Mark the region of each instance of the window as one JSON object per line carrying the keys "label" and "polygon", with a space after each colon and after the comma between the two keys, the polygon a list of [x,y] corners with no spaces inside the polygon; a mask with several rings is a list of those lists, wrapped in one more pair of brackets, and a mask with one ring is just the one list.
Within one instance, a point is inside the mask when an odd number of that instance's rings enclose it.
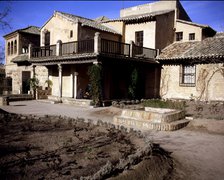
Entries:
{"label": "window", "polygon": [[45,37],[44,41],[45,39],[45,44],[44,42],[45,46],[49,46],[50,44],[50,33],[51,32],[47,31],[45,33],[44,39]]}
{"label": "window", "polygon": [[176,32],[176,41],[181,41],[183,38],[183,32]]}
{"label": "window", "polygon": [[195,33],[190,33],[189,36],[189,40],[195,40]]}
{"label": "window", "polygon": [[7,54],[10,55],[10,42],[8,42],[8,46],[7,49],[8,47],[7,51],[8,50]]}
{"label": "window", "polygon": [[18,53],[17,52],[17,40],[15,40],[14,43],[14,54]]}
{"label": "window", "polygon": [[28,47],[24,46],[23,48],[22,46],[22,54],[28,53]]}
{"label": "window", "polygon": [[180,85],[183,86],[195,86],[196,69],[195,65],[191,66],[193,65],[191,65],[182,65],[180,69]]}
{"label": "window", "polygon": [[10,53],[12,56],[13,52],[13,40],[11,43],[11,53]]}
{"label": "window", "polygon": [[136,32],[135,33],[135,42],[137,46],[139,46],[143,47],[143,31],[138,31]]}
{"label": "window", "polygon": [[74,37],[73,36],[73,30],[71,30],[70,33],[70,38]]}

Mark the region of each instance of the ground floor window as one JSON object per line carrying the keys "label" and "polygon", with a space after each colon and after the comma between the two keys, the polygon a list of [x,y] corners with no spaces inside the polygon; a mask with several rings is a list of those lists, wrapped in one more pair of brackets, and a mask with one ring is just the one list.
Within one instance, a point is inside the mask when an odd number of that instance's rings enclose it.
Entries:
{"label": "ground floor window", "polygon": [[183,86],[191,86],[189,87],[195,86],[196,72],[196,66],[194,65],[181,65],[180,70],[180,85]]}

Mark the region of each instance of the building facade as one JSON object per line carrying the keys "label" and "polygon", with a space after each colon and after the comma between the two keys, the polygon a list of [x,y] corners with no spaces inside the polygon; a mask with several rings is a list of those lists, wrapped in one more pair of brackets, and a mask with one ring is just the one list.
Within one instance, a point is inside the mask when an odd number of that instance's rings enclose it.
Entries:
{"label": "building facade", "polygon": [[[52,83],[52,96],[59,98],[86,98],[85,95],[90,83],[90,78],[88,72],[89,68],[94,65],[100,65],[102,68],[102,92],[103,99],[123,99],[130,98],[130,90],[133,72],[137,72],[137,76],[138,82],[136,86],[135,98],[176,98],[187,99],[195,97],[201,100],[224,100],[224,94],[219,90],[224,88],[222,77],[213,72],[222,72],[223,61],[222,57],[223,53],[222,47],[217,51],[218,59],[211,55],[217,50],[215,41],[219,41],[219,47],[223,46],[222,36],[215,35],[216,33],[211,27],[204,25],[193,23],[182,6],[179,1],[160,1],[120,10],[120,18],[112,19],[103,16],[94,20],[62,12],[56,11],[40,29],[38,29],[38,33],[30,33],[29,28],[13,32],[5,36],[6,42],[6,75],[12,77],[13,81],[13,93],[26,93],[23,84],[23,80],[32,77],[35,73],[41,82],[42,86],[47,86],[43,83],[49,79]],[[26,42],[26,49],[21,41],[22,37],[26,34],[31,35]],[[210,51],[206,51],[206,48],[210,48]],[[214,86],[218,87],[215,89],[211,88]],[[200,93],[198,89],[202,89]]]}
{"label": "building facade", "polygon": [[[29,27],[23,29],[19,29],[8,34],[4,36],[5,40],[5,71],[6,77],[11,78],[12,80],[12,90],[7,93],[18,94],[27,94],[30,90],[29,80],[33,75],[33,68],[31,64],[30,62],[29,64],[29,44],[34,44],[32,45],[39,46],[40,44],[40,32],[38,27],[33,26],[29,26]],[[48,76],[47,68],[43,67],[38,67],[36,71],[36,73],[40,80],[40,85],[43,86]]]}

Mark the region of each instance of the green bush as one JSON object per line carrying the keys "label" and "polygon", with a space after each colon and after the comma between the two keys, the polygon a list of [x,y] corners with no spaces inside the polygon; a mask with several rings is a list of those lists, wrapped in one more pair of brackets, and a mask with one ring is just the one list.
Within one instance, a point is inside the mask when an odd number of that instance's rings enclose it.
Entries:
{"label": "green bush", "polygon": [[183,102],[179,102],[168,100],[165,101],[157,99],[152,99],[148,100],[144,100],[142,103],[144,107],[150,107],[161,108],[176,109],[184,110],[185,108],[185,102],[181,101]]}
{"label": "green bush", "polygon": [[102,68],[100,64],[93,64],[93,65],[89,67],[88,72],[89,78],[90,76],[91,91],[91,95],[94,105],[99,105],[101,103],[102,97]]}

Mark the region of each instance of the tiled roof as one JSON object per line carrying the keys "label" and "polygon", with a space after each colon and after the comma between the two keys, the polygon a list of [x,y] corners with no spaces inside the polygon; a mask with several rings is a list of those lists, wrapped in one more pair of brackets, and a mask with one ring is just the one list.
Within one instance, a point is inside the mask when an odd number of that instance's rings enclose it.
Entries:
{"label": "tiled roof", "polygon": [[161,62],[165,60],[174,61],[187,60],[192,60],[200,62],[212,60],[223,61],[224,59],[224,33],[217,33],[214,37],[210,37],[203,40],[204,41],[190,42],[176,42],[172,44],[165,48],[157,58],[157,60]]}
{"label": "tiled roof", "polygon": [[19,63],[17,62],[21,62],[28,61],[29,57],[28,58],[28,54],[21,54],[12,59],[12,62]]}
{"label": "tiled roof", "polygon": [[108,22],[112,22],[121,21],[127,22],[139,20],[153,20],[154,17],[158,15],[166,14],[173,11],[174,10],[168,10],[164,11],[158,11],[150,13],[141,14],[128,16],[120,18],[114,19],[103,21],[104,23]]}
{"label": "tiled roof", "polygon": [[18,32],[18,33],[22,32],[23,33],[27,33],[31,34],[40,35],[40,31],[39,27],[33,26],[28,26],[28,27],[21,29],[15,30],[17,31],[10,32],[10,33],[5,35],[4,37],[5,37],[11,34]]}
{"label": "tiled roof", "polygon": [[93,20],[97,22],[101,22],[104,21],[109,20],[109,18],[105,16],[101,16],[99,17]]}
{"label": "tiled roof", "polygon": [[199,44],[201,42],[196,41],[182,42],[177,41],[179,42],[175,42],[172,44],[163,49],[161,53],[157,58],[158,59],[172,59],[179,58],[183,56],[185,52],[193,47],[194,47],[195,44]]}
{"label": "tiled roof", "polygon": [[29,27],[22,29],[19,30],[19,32],[30,33],[31,34],[35,34],[39,35],[40,34],[40,30],[39,27],[33,26],[29,26]]}
{"label": "tiled roof", "polygon": [[94,28],[99,30],[108,32],[116,34],[121,34],[119,33],[113,29],[107,27],[93,20],[78,16],[62,12],[56,11],[54,12],[57,14],[58,14],[63,17],[74,22],[80,22],[82,26],[86,26]]}

